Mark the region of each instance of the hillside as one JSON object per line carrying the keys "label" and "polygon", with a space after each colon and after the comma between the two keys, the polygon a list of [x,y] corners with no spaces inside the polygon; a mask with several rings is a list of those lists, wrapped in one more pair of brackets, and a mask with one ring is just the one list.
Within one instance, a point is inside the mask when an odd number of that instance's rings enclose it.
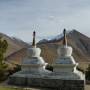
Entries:
{"label": "hillside", "polygon": [[[90,62],[90,38],[79,32],[75,30],[71,30],[73,31],[67,32],[68,45],[72,46],[73,48],[73,55],[76,61],[79,62]],[[58,46],[62,45],[63,35],[61,34],[59,35],[54,38],[50,40],[45,41],[47,40],[44,41],[46,42],[42,41],[41,43],[41,40],[38,44],[38,46],[42,48],[42,55],[46,60],[47,62],[52,63],[57,57],[57,50]]]}
{"label": "hillside", "polygon": [[11,55],[19,50],[28,46],[28,44],[21,40],[10,37],[2,33],[0,33],[0,37],[3,37],[1,38],[7,40],[8,44],[8,49],[5,55],[5,57],[7,57]]}
{"label": "hillside", "polygon": [[[73,48],[73,55],[75,59],[77,62],[82,63],[87,65],[88,61],[90,64],[90,38],[79,32],[75,30],[73,30],[68,32],[67,33],[68,45],[72,46]],[[37,46],[41,48],[42,50],[41,56],[43,57],[45,61],[49,63],[53,63],[56,58],[58,57],[57,54],[57,50],[60,45],[62,45],[63,35],[61,34],[57,36],[50,40],[48,40],[44,39],[37,43]],[[16,41],[13,41],[11,38],[5,38],[9,41],[9,45],[10,45],[7,52],[9,52],[9,54],[7,58],[6,56],[6,60],[17,64],[21,64],[20,63],[22,60],[26,55],[27,50],[28,46],[29,45],[25,45],[25,42],[23,46],[23,44],[18,44],[18,41],[17,43],[15,42],[18,40],[15,39]],[[13,52],[10,52],[11,51]]]}

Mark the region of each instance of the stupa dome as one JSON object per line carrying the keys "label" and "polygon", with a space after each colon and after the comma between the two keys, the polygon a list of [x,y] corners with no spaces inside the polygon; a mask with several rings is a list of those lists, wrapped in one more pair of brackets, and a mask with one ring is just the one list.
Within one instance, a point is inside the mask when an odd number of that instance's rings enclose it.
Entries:
{"label": "stupa dome", "polygon": [[27,50],[28,56],[35,57],[39,57],[41,53],[41,49],[39,48],[33,47],[35,48],[30,48]]}
{"label": "stupa dome", "polygon": [[67,56],[71,56],[72,54],[72,47],[68,46],[62,46],[60,47],[59,47],[57,51],[58,55],[58,56],[62,57]]}

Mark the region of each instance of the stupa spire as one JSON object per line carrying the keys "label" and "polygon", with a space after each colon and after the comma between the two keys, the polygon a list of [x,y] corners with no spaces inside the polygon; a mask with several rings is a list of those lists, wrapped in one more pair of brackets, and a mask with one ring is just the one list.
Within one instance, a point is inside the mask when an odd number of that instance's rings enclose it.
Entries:
{"label": "stupa spire", "polygon": [[63,30],[64,37],[63,41],[63,45],[67,46],[67,40],[66,33],[66,29]]}
{"label": "stupa spire", "polygon": [[36,47],[36,33],[37,32],[33,31],[33,39],[32,46],[35,47]]}

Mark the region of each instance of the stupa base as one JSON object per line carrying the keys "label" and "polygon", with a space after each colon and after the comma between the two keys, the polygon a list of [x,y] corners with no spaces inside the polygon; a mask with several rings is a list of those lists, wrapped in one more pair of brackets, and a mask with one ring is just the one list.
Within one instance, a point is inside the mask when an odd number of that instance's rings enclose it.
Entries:
{"label": "stupa base", "polygon": [[12,85],[22,86],[29,87],[36,87],[51,88],[55,88],[57,90],[84,90],[84,84],[85,86],[84,80],[76,79],[78,80],[72,79],[74,78],[70,79],[59,78],[58,79],[59,75],[53,75],[52,73],[47,75],[41,74],[43,75],[35,74],[36,75],[29,74],[25,75],[27,74],[23,75],[20,75],[20,74],[12,76],[9,78],[9,82],[8,83]]}

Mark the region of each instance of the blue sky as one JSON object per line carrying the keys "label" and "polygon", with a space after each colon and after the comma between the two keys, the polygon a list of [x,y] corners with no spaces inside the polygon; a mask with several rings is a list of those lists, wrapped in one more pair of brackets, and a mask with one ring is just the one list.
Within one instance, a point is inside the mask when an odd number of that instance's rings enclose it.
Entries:
{"label": "blue sky", "polygon": [[90,37],[90,0],[0,0],[0,32],[4,33],[8,35],[13,36],[20,38],[25,41],[31,42],[32,38],[32,34],[33,30],[36,30],[37,34],[37,38],[38,40],[41,39],[48,37],[51,37],[57,35],[62,32],[63,28],[65,28],[68,30],[76,29],[77,30],[84,34],[85,34]]}

